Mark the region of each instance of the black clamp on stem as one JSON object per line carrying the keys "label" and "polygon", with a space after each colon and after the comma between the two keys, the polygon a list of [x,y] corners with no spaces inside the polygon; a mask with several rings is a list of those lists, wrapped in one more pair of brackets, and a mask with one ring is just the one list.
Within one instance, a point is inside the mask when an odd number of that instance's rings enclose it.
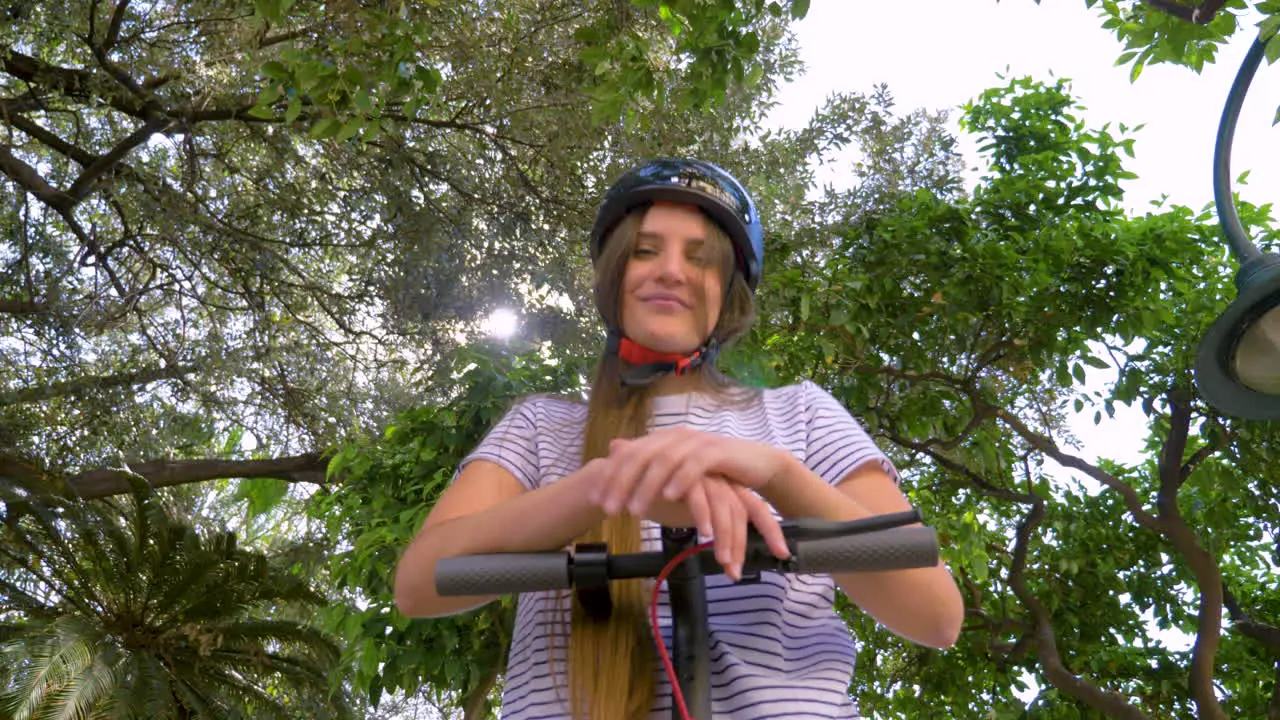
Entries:
{"label": "black clamp on stem", "polygon": [[609,619],[612,613],[612,604],[610,590],[610,579],[608,573],[608,546],[604,543],[583,543],[574,546],[573,563],[573,581],[577,598],[589,617],[601,621]]}

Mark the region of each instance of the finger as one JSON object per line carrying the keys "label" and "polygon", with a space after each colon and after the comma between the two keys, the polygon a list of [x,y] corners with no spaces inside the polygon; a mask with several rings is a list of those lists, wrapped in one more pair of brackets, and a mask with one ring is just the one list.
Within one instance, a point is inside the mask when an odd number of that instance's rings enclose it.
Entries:
{"label": "finger", "polygon": [[685,502],[694,520],[699,533],[703,537],[714,537],[714,525],[711,514],[710,505],[705,488],[700,485],[691,489],[685,496]]}
{"label": "finger", "polygon": [[679,458],[672,452],[663,447],[664,443],[660,441],[648,447],[647,462],[644,472],[640,474],[626,501],[628,510],[632,515],[638,517],[643,516],[655,499],[661,494],[675,467],[679,462]]}
{"label": "finger", "polygon": [[596,507],[601,506],[606,489],[605,484],[606,471],[604,469],[609,462],[601,457],[591,460],[582,467],[581,472],[589,475],[587,495],[589,502]]}
{"label": "finger", "polygon": [[708,499],[711,505],[711,513],[713,520],[716,556],[717,562],[721,565],[728,576],[736,582],[739,578],[735,571],[733,552],[734,525],[733,508],[735,501],[726,499],[729,494],[719,490],[711,491],[712,484],[708,483]]}
{"label": "finger", "polygon": [[740,498],[730,488],[730,492],[726,493],[731,502],[733,521],[732,531],[733,535],[733,553],[732,558],[735,580],[741,580],[743,565],[745,559],[748,516]]}
{"label": "finger", "polygon": [[635,485],[646,470],[649,456],[644,445],[636,441],[610,444],[611,452],[607,472],[603,473],[602,482],[603,491],[598,505],[609,515],[616,515],[624,506],[629,499]]}
{"label": "finger", "polygon": [[708,439],[714,437],[706,433],[679,428],[672,428],[650,434],[644,438],[645,448],[650,457],[649,468],[642,480],[633,488],[629,508],[633,515],[640,515],[659,497],[674,502],[683,498],[690,488],[702,480],[701,468],[706,464],[699,459],[704,452]]}
{"label": "finger", "polygon": [[748,489],[739,486],[735,488],[748,513],[752,524],[760,534],[773,554],[780,559],[787,559],[792,556],[778,519],[774,516],[771,506]]}
{"label": "finger", "polygon": [[700,433],[688,438],[678,446],[672,449],[680,460],[673,468],[664,490],[664,498],[670,501],[675,501],[682,497],[690,487],[703,481],[708,475],[707,470],[714,459],[718,446],[715,436],[707,433]]}

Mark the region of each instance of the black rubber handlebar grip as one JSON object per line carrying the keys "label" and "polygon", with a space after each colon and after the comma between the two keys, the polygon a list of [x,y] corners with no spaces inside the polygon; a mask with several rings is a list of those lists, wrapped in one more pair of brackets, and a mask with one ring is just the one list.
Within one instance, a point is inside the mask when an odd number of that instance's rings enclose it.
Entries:
{"label": "black rubber handlebar grip", "polygon": [[437,593],[442,596],[499,595],[570,588],[570,558],[567,552],[554,553],[501,553],[448,558],[438,561],[435,573]]}
{"label": "black rubber handlebar grip", "polygon": [[936,531],[929,527],[918,526],[898,528],[850,536],[797,542],[796,559],[798,571],[821,574],[889,570],[936,566],[939,558],[939,549]]}

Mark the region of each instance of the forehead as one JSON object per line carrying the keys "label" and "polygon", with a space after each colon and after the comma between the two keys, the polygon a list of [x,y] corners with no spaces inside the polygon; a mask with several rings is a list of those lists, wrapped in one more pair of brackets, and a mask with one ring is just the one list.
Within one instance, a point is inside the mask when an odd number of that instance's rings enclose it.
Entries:
{"label": "forehead", "polygon": [[642,238],[696,240],[706,240],[709,220],[698,208],[692,206],[659,204],[647,210],[640,225],[639,233]]}

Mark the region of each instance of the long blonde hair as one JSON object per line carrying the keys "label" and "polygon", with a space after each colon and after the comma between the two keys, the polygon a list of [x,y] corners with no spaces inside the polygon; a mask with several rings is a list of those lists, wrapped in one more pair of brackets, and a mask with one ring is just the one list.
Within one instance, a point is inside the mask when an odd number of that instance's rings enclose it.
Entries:
{"label": "long blonde hair", "polygon": [[[612,582],[613,615],[606,621],[593,619],[575,599],[571,600],[568,659],[568,679],[570,706],[575,720],[637,720],[649,714],[655,695],[654,672],[656,657],[649,622],[647,580]],[[651,386],[623,386],[621,360],[606,351],[598,362],[589,399],[582,454],[582,464],[607,455],[611,439],[640,437],[647,432],[653,397]],[[726,292],[720,315],[714,322],[703,314],[703,335],[714,337],[724,348],[746,332],[756,317],[752,295],[741,273],[735,271],[734,251],[730,239],[719,226],[707,219],[707,242],[716,255],[708,267],[719,270]],[[609,234],[596,264],[594,290],[598,306],[610,327],[620,327],[623,280],[645,210],[631,212]],[[640,521],[624,512],[603,522],[579,541],[607,543],[612,554],[641,551]],[[711,364],[699,369],[700,383],[711,391],[726,392],[735,385]]]}

